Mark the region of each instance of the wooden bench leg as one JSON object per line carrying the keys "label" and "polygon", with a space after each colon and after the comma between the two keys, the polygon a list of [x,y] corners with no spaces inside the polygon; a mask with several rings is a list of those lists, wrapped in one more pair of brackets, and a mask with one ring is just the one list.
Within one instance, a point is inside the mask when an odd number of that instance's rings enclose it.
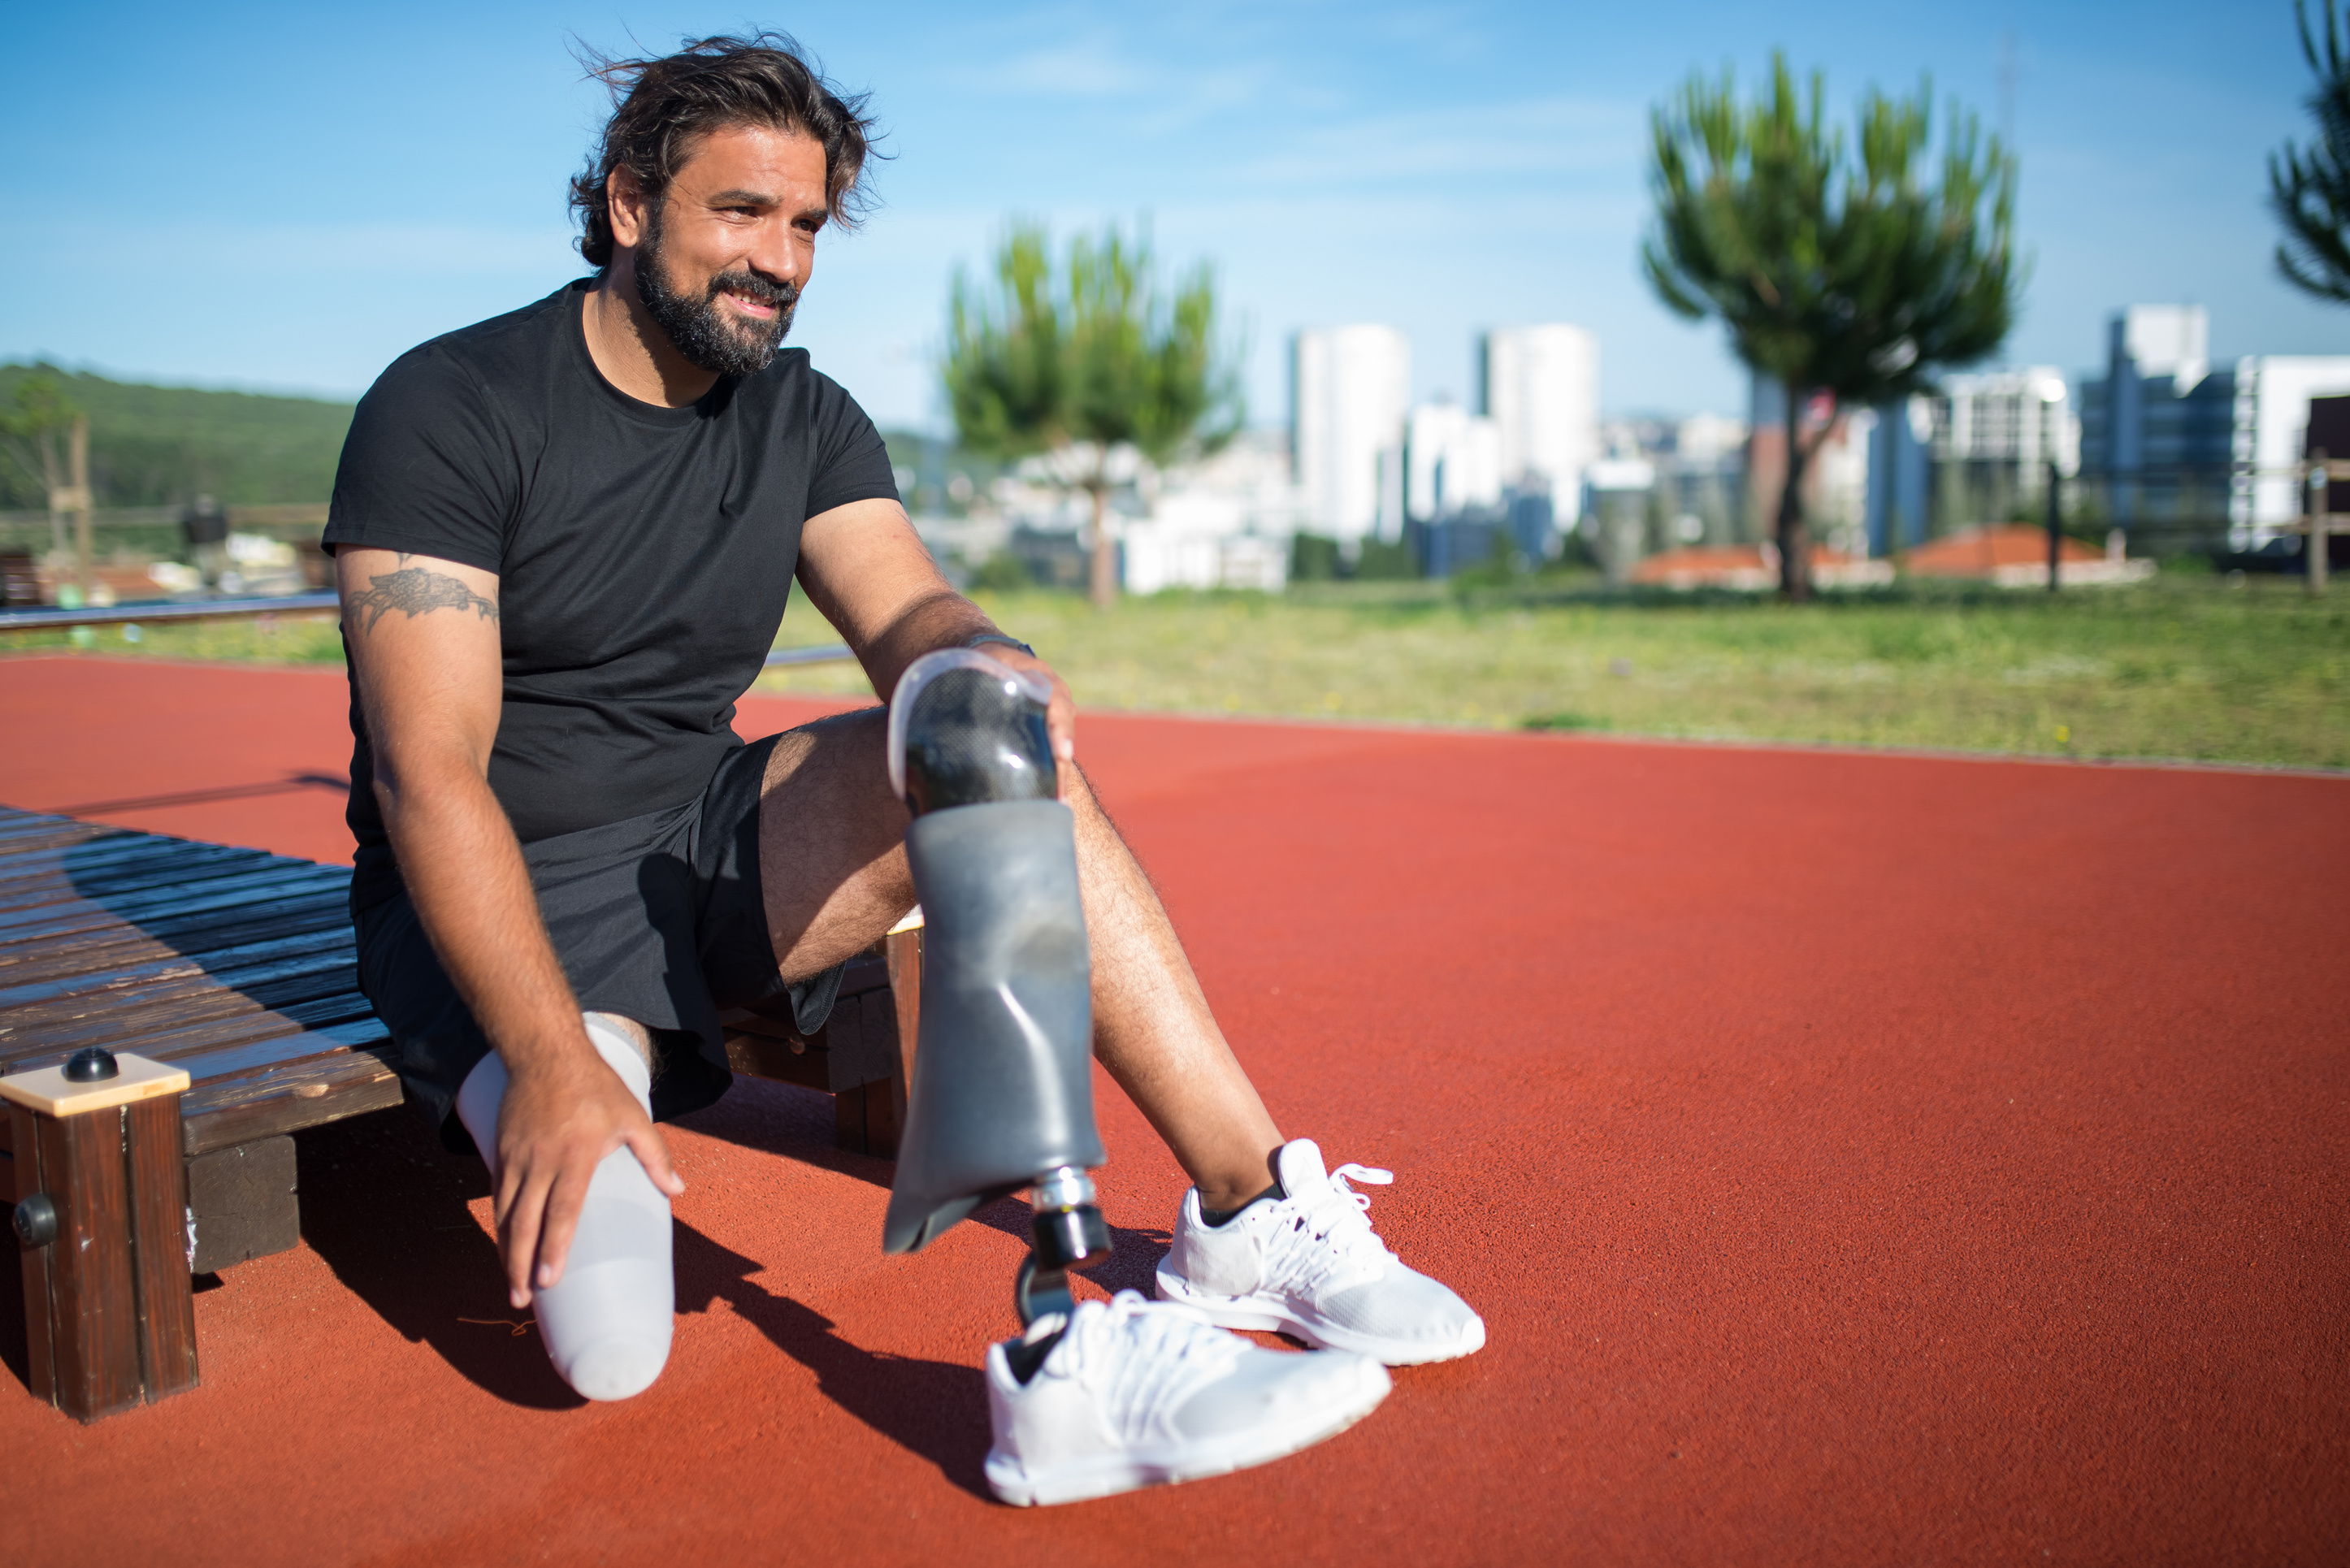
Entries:
{"label": "wooden bench leg", "polygon": [[[917,925],[890,933],[883,940],[889,985],[885,996],[891,1012],[890,1027],[894,1039],[894,1058],[889,1078],[872,1088],[886,1093],[887,1104],[868,1113],[868,1145],[875,1153],[895,1159],[906,1121],[908,1100],[919,1033],[923,927]],[[873,1127],[881,1122],[878,1136]]]}
{"label": "wooden bench leg", "polygon": [[30,1380],[35,1395],[85,1423],[193,1387],[198,1383],[180,1095],[171,1094],[57,1116],[16,1103],[9,1106],[16,1187],[16,1225],[23,1246]]}
{"label": "wooden bench leg", "polygon": [[189,1158],[186,1162],[190,1221],[192,1231],[192,1272],[208,1273],[251,1260],[292,1250],[301,1240],[295,1141],[284,1134]]}
{"label": "wooden bench leg", "polygon": [[918,1027],[922,928],[917,925],[889,934],[883,942],[852,962],[831,1016],[813,1038],[803,1038],[790,1022],[738,1010],[723,1016],[729,1064],[735,1073],[823,1090],[834,1096],[837,1148],[894,1160],[906,1116],[906,1098]]}

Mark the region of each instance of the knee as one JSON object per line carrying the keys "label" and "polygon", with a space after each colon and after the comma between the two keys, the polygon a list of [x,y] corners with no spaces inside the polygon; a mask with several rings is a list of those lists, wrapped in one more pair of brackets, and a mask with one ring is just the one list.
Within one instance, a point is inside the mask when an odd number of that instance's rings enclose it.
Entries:
{"label": "knee", "polygon": [[653,1044],[650,1030],[637,1021],[614,1013],[588,1011],[581,1014],[592,1040],[602,1049],[604,1042],[598,1038],[599,1031],[614,1037],[629,1047],[650,1072],[654,1064]]}

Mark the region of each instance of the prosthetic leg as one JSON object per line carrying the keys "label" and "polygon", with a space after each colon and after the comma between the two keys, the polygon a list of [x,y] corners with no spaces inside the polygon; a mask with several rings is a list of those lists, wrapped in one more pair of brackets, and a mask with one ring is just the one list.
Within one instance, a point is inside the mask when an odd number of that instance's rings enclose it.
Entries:
{"label": "prosthetic leg", "polygon": [[1032,1189],[1032,1251],[1015,1280],[1015,1305],[1024,1326],[1044,1314],[1074,1311],[1065,1271],[1107,1256],[1111,1244],[1087,1170],[1105,1161],[1092,1111],[1090,963],[1079,894],[1072,813],[1061,802],[1045,719],[1048,690],[975,650],[933,652],[909,667],[891,697],[889,752],[892,787],[914,815],[905,842],[925,925],[918,1048],[884,1239],[888,1251],[914,1251],[987,1202],[1024,1188]]}

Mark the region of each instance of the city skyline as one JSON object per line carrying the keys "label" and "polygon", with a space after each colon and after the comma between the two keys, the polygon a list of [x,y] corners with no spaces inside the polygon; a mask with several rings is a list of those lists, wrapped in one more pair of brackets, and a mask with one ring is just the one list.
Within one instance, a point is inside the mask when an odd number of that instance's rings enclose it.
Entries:
{"label": "city skyline", "polygon": [[[1997,362],[2096,369],[2110,312],[2139,300],[2208,306],[2215,362],[2245,354],[2350,352],[2350,315],[2292,295],[2268,267],[2276,230],[2261,205],[2267,151],[2304,132],[2306,77],[2285,3],[2228,16],[2186,5],[1986,6],[1961,18],[1923,7],[1831,6],[1789,20],[1700,4],[1662,23],[1503,6],[1196,8],[1181,17],[1126,17],[1071,7],[785,19],[844,86],[872,90],[896,158],[878,170],[882,206],[862,234],[827,240],[795,337],[886,423],[939,428],[931,364],[953,265],[979,265],[1010,214],[1032,212],[1057,231],[1147,215],[1167,261],[1212,260],[1249,348],[1246,378],[1255,421],[1284,417],[1287,343],[1298,329],[1384,320],[1410,340],[1412,401],[1477,400],[1476,344],[1487,330],[1552,320],[1582,323],[1601,340],[1605,411],[1742,412],[1744,379],[1713,329],[1670,319],[1636,276],[1647,110],[1696,67],[1756,81],[1776,43],[1798,68],[1824,67],[1839,110],[1866,86],[1908,91],[1930,61],[1938,91],[2015,129],[2023,164],[2021,234],[2036,264],[2021,326]],[[526,5],[488,15],[427,6],[365,20],[261,5],[186,14],[134,5],[101,73],[47,73],[0,107],[21,157],[7,172],[5,233],[20,284],[0,306],[0,358],[43,356],[135,379],[353,394],[413,342],[520,305],[586,269],[568,247],[561,195],[601,109],[566,52],[571,31],[599,47],[662,50],[681,33],[743,26],[741,18],[670,5],[595,16]],[[71,20],[27,14],[4,25],[19,58],[73,55]],[[2002,37],[2012,35],[2013,95],[2002,91]]]}

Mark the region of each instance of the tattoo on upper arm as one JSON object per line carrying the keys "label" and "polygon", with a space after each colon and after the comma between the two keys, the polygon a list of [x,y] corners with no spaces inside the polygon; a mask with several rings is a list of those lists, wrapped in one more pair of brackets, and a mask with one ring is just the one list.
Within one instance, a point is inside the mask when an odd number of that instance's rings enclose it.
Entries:
{"label": "tattoo on upper arm", "polygon": [[412,618],[442,608],[473,608],[481,618],[495,622],[501,618],[497,603],[473,593],[461,580],[421,567],[404,566],[399,571],[369,577],[370,587],[350,596],[348,604],[352,610],[368,609],[366,628],[370,632],[386,613],[398,608]]}

